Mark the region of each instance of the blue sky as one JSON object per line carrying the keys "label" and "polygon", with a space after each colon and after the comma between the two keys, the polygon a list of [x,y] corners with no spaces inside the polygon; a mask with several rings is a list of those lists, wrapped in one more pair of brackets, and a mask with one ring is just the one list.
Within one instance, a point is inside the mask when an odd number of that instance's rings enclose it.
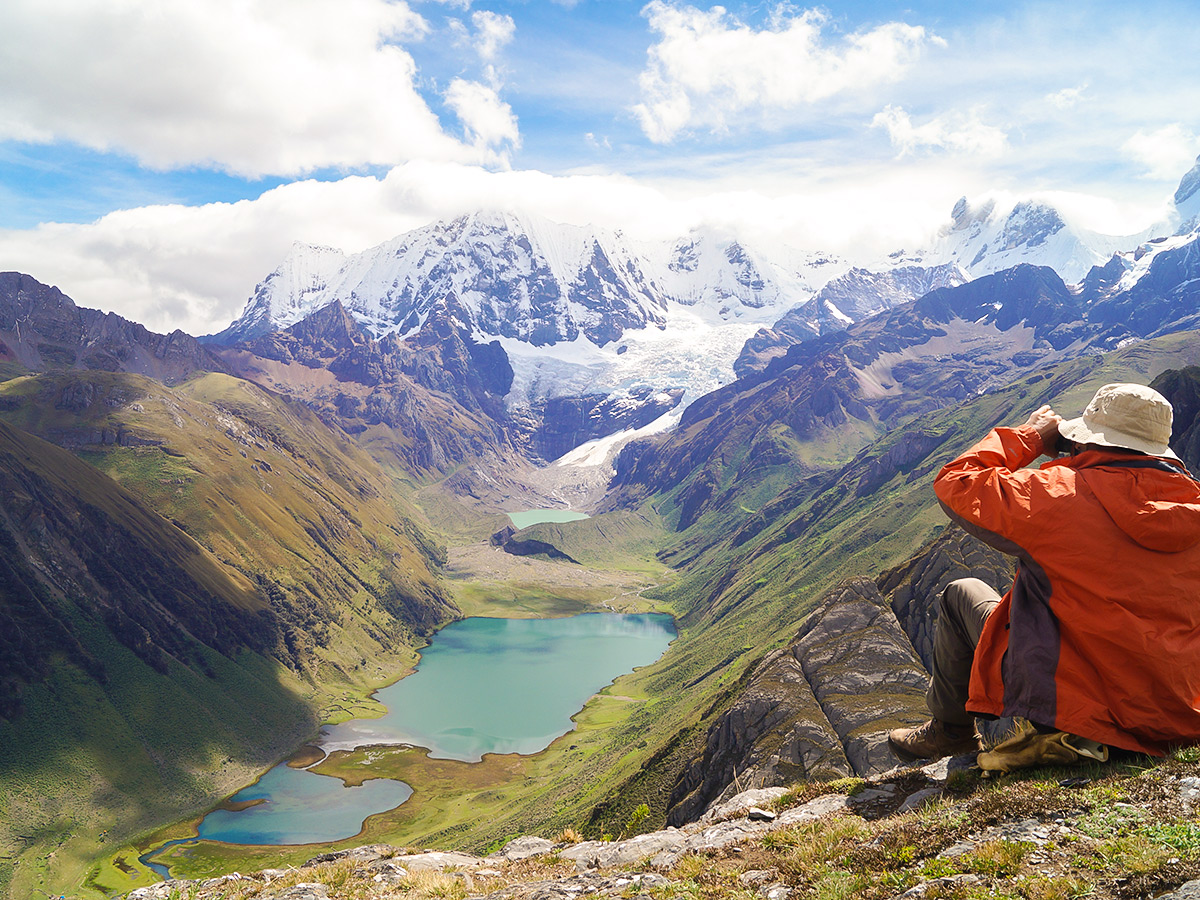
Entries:
{"label": "blue sky", "polygon": [[159,329],[215,330],[235,316],[248,295],[297,240],[360,250],[410,228],[479,207],[520,207],[559,221],[619,228],[640,237],[662,238],[699,226],[730,230],[757,241],[864,257],[926,240],[946,219],[957,197],[1046,195],[1090,228],[1132,234],[1166,212],[1169,196],[1200,150],[1200,12],[1190,3],[1043,2],[1006,4],[841,2],[824,5],[603,0],[171,0],[8,0],[0,6],[0,265],[57,284],[82,304],[115,310]]}

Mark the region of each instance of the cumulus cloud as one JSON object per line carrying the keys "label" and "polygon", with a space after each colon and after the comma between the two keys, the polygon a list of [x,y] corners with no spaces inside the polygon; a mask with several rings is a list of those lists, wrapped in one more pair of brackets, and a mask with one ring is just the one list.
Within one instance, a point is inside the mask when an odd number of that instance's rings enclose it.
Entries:
{"label": "cumulus cloud", "polygon": [[994,157],[1003,154],[1007,147],[1007,136],[1003,130],[982,122],[976,109],[967,114],[950,113],[937,117],[917,126],[905,110],[889,105],[872,119],[872,126],[885,128],[900,157],[916,153],[924,149],[933,149],[986,157]]}
{"label": "cumulus cloud", "polygon": [[515,23],[511,16],[499,14],[481,9],[472,14],[472,23],[476,32],[475,50],[484,62],[493,62],[502,48],[512,41],[515,31]]}
{"label": "cumulus cloud", "polygon": [[244,176],[299,174],[324,167],[390,166],[408,159],[434,157],[469,162],[481,159],[478,144],[466,145],[447,134],[416,88],[416,64],[401,43],[419,40],[429,31],[426,21],[402,0],[129,0],[8,0],[0,6],[0,139],[46,142],[63,139],[103,151],[120,150],[153,167],[211,166]]}
{"label": "cumulus cloud", "polygon": [[454,111],[463,125],[468,139],[476,146],[483,149],[505,146],[516,148],[521,144],[517,119],[509,105],[501,100],[496,90],[492,87],[456,77],[451,83],[445,95],[446,105]]}
{"label": "cumulus cloud", "polygon": [[921,27],[892,22],[835,41],[824,34],[825,15],[813,9],[796,14],[788,4],[776,7],[766,28],[757,29],[744,24],[718,5],[708,10],[653,0],[642,11],[659,40],[648,51],[648,65],[639,78],[644,101],[633,108],[644,132],[654,142],[667,143],[688,129],[706,127],[718,131],[726,129],[731,118],[743,113],[787,110],[898,78],[928,44],[942,42]]}
{"label": "cumulus cloud", "polygon": [[1123,144],[1122,150],[1126,156],[1142,166],[1146,178],[1169,181],[1178,179],[1191,168],[1200,150],[1200,137],[1177,122],[1150,132],[1139,130]]}
{"label": "cumulus cloud", "polygon": [[1076,105],[1081,101],[1088,86],[1084,84],[1076,87],[1065,88],[1045,96],[1045,100],[1053,106],[1061,110],[1066,110]]}

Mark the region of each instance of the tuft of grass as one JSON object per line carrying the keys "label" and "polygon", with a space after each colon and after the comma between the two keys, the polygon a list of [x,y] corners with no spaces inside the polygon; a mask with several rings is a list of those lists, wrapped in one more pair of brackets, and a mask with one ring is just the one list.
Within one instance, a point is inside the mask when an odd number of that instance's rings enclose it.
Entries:
{"label": "tuft of grass", "polygon": [[1024,861],[1035,847],[1033,843],[1025,841],[1011,841],[1002,839],[982,843],[959,859],[962,868],[971,873],[1006,878],[1016,875]]}

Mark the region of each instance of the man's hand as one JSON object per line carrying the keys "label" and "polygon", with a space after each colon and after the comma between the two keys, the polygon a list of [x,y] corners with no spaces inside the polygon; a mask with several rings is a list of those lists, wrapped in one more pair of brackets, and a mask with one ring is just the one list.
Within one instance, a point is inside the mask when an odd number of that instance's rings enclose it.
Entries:
{"label": "man's hand", "polygon": [[1055,448],[1059,438],[1059,424],[1064,420],[1054,412],[1049,405],[1044,405],[1032,413],[1025,424],[1033,427],[1038,432],[1042,439],[1045,455],[1055,456]]}

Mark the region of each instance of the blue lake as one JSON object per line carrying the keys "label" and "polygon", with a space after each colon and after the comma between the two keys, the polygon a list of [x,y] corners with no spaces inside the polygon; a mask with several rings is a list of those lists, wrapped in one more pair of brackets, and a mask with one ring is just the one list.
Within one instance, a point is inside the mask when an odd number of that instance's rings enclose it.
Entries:
{"label": "blue lake", "polygon": [[[376,693],[389,712],[381,719],[355,720],[324,729],[319,745],[327,751],[379,744],[411,744],[428,748],[434,757],[478,762],[484,753],[537,753],[574,726],[571,720],[591,696],[619,676],[658,659],[676,634],[672,618],[663,614],[588,614],[566,618],[517,620],[473,618],[453,623],[437,633],[413,674]],[[412,788],[400,781],[379,778],[348,789],[340,779],[280,764],[231,798],[233,802],[265,801],[240,811],[215,810],[198,827],[199,838],[238,844],[295,844],[333,841],[356,835],[367,817],[396,807],[409,798]],[[162,865],[152,864],[165,877]]]}
{"label": "blue lake", "polygon": [[390,779],[370,779],[360,786],[348,787],[339,779],[281,764],[270,770],[255,784],[240,791],[230,799],[236,803],[257,800],[265,802],[237,811],[218,809],[207,815],[198,828],[200,838],[240,844],[295,844],[331,841],[355,835],[360,831],[366,816],[394,808],[409,798],[413,791],[406,783]]}
{"label": "blue lake", "polygon": [[409,743],[430,749],[432,757],[477,762],[484,753],[537,753],[574,726],[571,720],[589,698],[618,676],[659,659],[676,633],[672,618],[664,614],[587,614],[559,619],[512,619],[470,618],[452,624],[441,630],[423,654],[415,673],[375,695],[390,710],[382,719],[356,720],[327,728],[320,745],[328,750],[387,743]]}
{"label": "blue lake", "polygon": [[520,529],[541,523],[562,523],[590,518],[588,514],[572,510],[556,509],[545,509],[543,510],[530,510],[507,513],[515,529]]}

